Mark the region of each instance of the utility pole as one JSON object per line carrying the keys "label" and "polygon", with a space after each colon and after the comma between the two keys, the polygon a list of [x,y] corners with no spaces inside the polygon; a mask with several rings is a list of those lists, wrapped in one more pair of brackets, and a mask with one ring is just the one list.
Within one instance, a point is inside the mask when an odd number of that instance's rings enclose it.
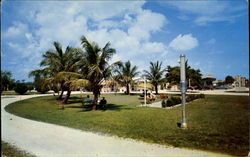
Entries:
{"label": "utility pole", "polygon": [[146,107],[146,77],[144,77],[144,104]]}
{"label": "utility pole", "polygon": [[185,56],[186,55],[182,54],[180,56],[180,69],[181,83],[180,81],[181,86],[181,90],[182,104],[182,121],[181,128],[185,129],[186,127],[187,129],[186,115],[185,110],[186,100],[185,95],[186,97],[186,73],[185,60]]}

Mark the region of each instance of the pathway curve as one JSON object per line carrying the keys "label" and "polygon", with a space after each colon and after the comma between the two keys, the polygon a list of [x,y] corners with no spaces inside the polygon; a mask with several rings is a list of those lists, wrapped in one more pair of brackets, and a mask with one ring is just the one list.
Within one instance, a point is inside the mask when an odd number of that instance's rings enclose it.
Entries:
{"label": "pathway curve", "polygon": [[121,156],[123,157],[128,156],[132,157],[143,156],[148,156],[153,157],[157,156],[182,157],[208,157],[229,156],[220,154],[200,151],[183,149],[163,146],[155,144],[150,144],[142,142],[129,139],[124,139],[112,136],[107,136],[65,127],[41,122],[30,120],[15,116],[6,112],[4,109],[5,106],[13,102],[23,99],[30,98],[35,96],[11,96],[7,97],[1,97],[1,102],[2,140],[12,144],[37,156],[46,157],[74,157],[93,156],[97,157],[104,156],[112,156],[117,157]]}

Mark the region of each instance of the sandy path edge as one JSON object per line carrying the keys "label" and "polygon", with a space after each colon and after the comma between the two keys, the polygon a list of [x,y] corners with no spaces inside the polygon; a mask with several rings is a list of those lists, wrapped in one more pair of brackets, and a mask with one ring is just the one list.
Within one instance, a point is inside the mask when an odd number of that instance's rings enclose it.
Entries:
{"label": "sandy path edge", "polygon": [[39,95],[33,95],[31,96],[17,96],[1,97],[1,104],[2,140],[12,144],[19,148],[38,156],[45,157],[54,157],[99,156],[115,156],[113,157],[122,156],[153,156],[186,157],[207,157],[230,156],[228,155],[208,152],[168,147],[156,144],[150,144],[130,139],[124,139],[113,136],[106,136],[61,126],[31,120],[19,117],[9,113],[4,110],[4,107],[11,103],[25,99],[38,96]]}

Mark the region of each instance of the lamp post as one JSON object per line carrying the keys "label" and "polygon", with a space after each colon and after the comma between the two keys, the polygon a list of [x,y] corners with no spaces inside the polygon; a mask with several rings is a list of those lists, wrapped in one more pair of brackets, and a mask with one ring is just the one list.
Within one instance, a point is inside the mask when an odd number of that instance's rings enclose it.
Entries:
{"label": "lamp post", "polygon": [[144,104],[146,107],[146,77],[144,77]]}
{"label": "lamp post", "polygon": [[181,83],[180,81],[181,85],[181,89],[182,105],[182,121],[181,128],[185,128],[183,129],[187,128],[186,117],[185,109],[186,99],[185,97],[186,93],[186,75],[185,60],[185,56],[186,55],[182,54],[180,56],[180,69]]}

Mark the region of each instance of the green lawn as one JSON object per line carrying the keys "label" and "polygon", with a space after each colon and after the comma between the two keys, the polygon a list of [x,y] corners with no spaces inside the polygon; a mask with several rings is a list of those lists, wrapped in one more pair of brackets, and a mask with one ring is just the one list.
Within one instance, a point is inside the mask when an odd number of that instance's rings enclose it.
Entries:
{"label": "green lawn", "polygon": [[2,156],[11,157],[34,157],[36,156],[32,155],[31,154],[19,149],[12,145],[10,145],[10,144],[3,141],[1,141],[1,152]]}
{"label": "green lawn", "polygon": [[109,106],[106,110],[90,111],[86,108],[81,108],[81,100],[77,95],[71,98],[69,104],[65,106],[65,110],[60,110],[56,104],[55,97],[39,97],[17,102],[7,106],[6,110],[22,117],[71,127],[79,129],[110,134],[142,140],[148,142],[174,146],[179,147],[193,148],[225,153],[240,156],[247,156],[249,145],[249,121],[248,96],[206,96],[206,98],[197,100],[188,104],[187,107],[188,129],[184,130],[177,127],[177,123],[181,121],[181,107],[169,109],[139,107],[140,101],[136,95],[127,96],[125,95],[105,95]]}

